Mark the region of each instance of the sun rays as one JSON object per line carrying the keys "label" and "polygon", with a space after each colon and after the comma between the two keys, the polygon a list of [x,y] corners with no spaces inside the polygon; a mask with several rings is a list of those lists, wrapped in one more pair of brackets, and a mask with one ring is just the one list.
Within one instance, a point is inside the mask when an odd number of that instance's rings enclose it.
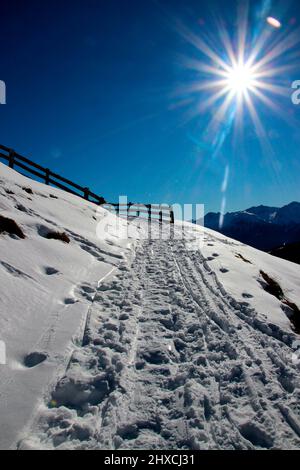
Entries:
{"label": "sun rays", "polygon": [[198,35],[189,30],[185,26],[180,25],[180,33],[188,43],[194,47],[199,56],[191,59],[184,58],[184,65],[189,69],[194,71],[199,78],[191,83],[183,86],[180,91],[185,98],[194,97],[194,106],[189,111],[187,119],[192,119],[204,113],[213,111],[213,116],[204,133],[210,138],[213,134],[218,152],[230,131],[243,125],[243,113],[247,112],[251,119],[262,145],[266,145],[266,132],[258,110],[264,108],[279,114],[284,119],[289,120],[289,115],[277,104],[280,98],[285,97],[290,105],[290,84],[287,78],[289,73],[295,68],[297,60],[293,60],[294,47],[299,43],[299,30],[293,30],[286,31],[279,20],[269,17],[264,18],[263,26],[259,35],[253,41],[253,32],[248,21],[248,9],[245,7],[238,12],[238,28],[234,35],[230,35],[224,23],[219,22],[217,27],[218,35],[213,38],[206,35],[203,31]]}
{"label": "sun rays", "polygon": [[[190,120],[198,120],[197,128],[198,136],[192,138],[202,155],[210,157],[213,162],[218,156],[222,163],[220,168],[224,168],[224,181],[221,190],[220,227],[222,226],[226,205],[229,176],[236,158],[250,159],[251,155],[247,154],[247,144],[249,136],[259,144],[262,156],[276,181],[280,183],[280,163],[272,145],[270,126],[271,114],[290,127],[296,122],[293,116],[291,97],[292,93],[291,85],[293,81],[292,72],[299,68],[299,54],[297,50],[300,40],[300,29],[296,29],[293,24],[285,25],[283,21],[268,15],[268,11],[261,12],[260,17],[250,21],[250,16],[247,2],[239,2],[237,21],[230,21],[227,25],[223,20],[214,22],[205,28],[201,22],[201,28],[197,34],[189,29],[183,24],[177,24],[177,29],[186,43],[194,47],[192,57],[182,57],[183,68],[189,71],[187,82],[177,89],[182,104],[186,109],[183,119],[186,124]],[[214,31],[214,37],[208,31]]]}

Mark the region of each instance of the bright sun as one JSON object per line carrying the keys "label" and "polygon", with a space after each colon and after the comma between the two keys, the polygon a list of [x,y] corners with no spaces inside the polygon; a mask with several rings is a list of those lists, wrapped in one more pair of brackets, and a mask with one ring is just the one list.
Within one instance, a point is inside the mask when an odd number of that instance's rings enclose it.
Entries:
{"label": "bright sun", "polygon": [[240,7],[238,16],[237,29],[232,35],[226,28],[226,24],[220,21],[217,25],[216,37],[205,36],[209,33],[204,30],[203,34],[197,34],[180,24],[180,34],[191,45],[195,47],[199,54],[199,59],[194,56],[186,58],[186,68],[195,72],[195,79],[182,87],[181,104],[196,103],[187,114],[187,119],[192,119],[197,116],[206,114],[211,116],[203,133],[204,147],[212,149],[213,156],[217,155],[232,130],[236,142],[237,131],[243,124],[245,115],[250,117],[260,141],[265,150],[270,153],[270,145],[267,131],[259,114],[263,107],[290,121],[290,115],[275,98],[286,99],[287,89],[285,82],[288,74],[298,66],[297,61],[293,60],[299,41],[299,30],[293,28],[274,37],[282,25],[276,18],[268,17],[266,21],[268,26],[264,27],[253,42],[253,32],[250,27],[249,20],[249,8]]}
{"label": "bright sun", "polygon": [[253,89],[255,85],[255,78],[253,70],[246,64],[242,63],[233,66],[226,74],[226,84],[229,90],[233,92],[234,94],[239,95],[243,94],[249,90]]}

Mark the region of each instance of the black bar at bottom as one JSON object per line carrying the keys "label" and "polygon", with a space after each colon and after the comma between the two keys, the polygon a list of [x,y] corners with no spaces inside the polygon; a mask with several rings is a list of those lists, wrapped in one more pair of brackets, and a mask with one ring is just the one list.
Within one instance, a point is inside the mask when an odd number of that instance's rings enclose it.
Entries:
{"label": "black bar at bottom", "polygon": [[252,450],[239,451],[235,450],[231,451],[209,451],[205,450],[201,451],[184,451],[180,450],[162,451],[105,451],[98,451],[97,460],[99,465],[109,467],[115,465],[128,468],[141,468],[141,466],[152,468],[154,466],[164,467],[183,468],[193,467],[207,470],[205,465],[220,464],[224,469],[224,464],[238,464],[236,465],[247,464],[264,463],[270,467],[270,462],[286,464],[288,456],[293,456],[293,451],[276,451],[268,450],[250,451]]}

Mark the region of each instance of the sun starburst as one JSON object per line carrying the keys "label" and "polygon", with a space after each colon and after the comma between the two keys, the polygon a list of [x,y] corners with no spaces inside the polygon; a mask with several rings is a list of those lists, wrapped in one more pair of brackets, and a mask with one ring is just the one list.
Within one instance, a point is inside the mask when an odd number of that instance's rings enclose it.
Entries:
{"label": "sun starburst", "polygon": [[226,77],[224,85],[229,87],[227,88],[239,97],[242,97],[247,90],[251,90],[255,85],[255,74],[251,67],[250,67],[245,63],[240,63],[231,67],[230,71],[226,72]]}
{"label": "sun starburst", "polygon": [[191,119],[202,113],[213,111],[213,116],[204,133],[206,141],[210,143],[214,155],[219,151],[231,130],[242,124],[244,110],[248,112],[252,120],[258,136],[263,145],[267,143],[267,136],[259,114],[259,107],[262,106],[275,112],[283,118],[290,119],[290,114],[286,114],[275,98],[286,97],[290,104],[290,83],[285,81],[287,73],[296,67],[296,61],[291,59],[293,50],[299,42],[299,30],[284,30],[280,21],[270,17],[265,17],[254,42],[248,19],[248,11],[246,7],[238,13],[238,30],[233,40],[222,22],[217,25],[218,37],[203,39],[203,34],[196,35],[181,24],[179,28],[181,36],[198,50],[199,57],[190,59],[184,58],[184,65],[195,71],[199,78],[195,81],[181,87],[180,92],[184,94],[185,103],[190,99],[196,98],[196,106],[190,109],[186,119]]}

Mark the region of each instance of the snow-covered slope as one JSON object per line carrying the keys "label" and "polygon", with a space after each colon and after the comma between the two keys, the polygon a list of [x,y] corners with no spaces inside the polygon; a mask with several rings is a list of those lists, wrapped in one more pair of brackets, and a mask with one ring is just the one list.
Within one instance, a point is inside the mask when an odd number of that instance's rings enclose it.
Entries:
{"label": "snow-covered slope", "polygon": [[[0,448],[6,448],[17,440],[17,434],[28,421],[37,402],[60,367],[65,365],[72,350],[72,339],[80,338],[86,316],[96,290],[98,281],[106,276],[120,263],[127,248],[125,244],[121,242],[114,245],[99,241],[96,235],[97,224],[106,211],[97,209],[95,205],[63,192],[29,180],[0,164],[0,215],[13,219],[21,226],[26,236],[26,240],[14,239],[4,234],[0,235],[0,339],[6,343],[8,364],[0,367],[1,378],[0,383]],[[37,351],[47,353],[48,360],[34,368],[28,368],[24,365],[27,355]],[[50,230],[67,232],[72,242],[68,245],[56,240],[49,240],[44,237]],[[32,190],[34,194],[27,194],[28,188]]]}
{"label": "snow-covered slope", "polygon": [[[111,236],[99,239],[96,234],[97,224],[107,218],[107,212],[80,199],[29,180],[0,165],[0,214],[15,220],[25,232],[26,240],[16,239],[4,234],[0,235],[0,337],[7,345],[7,366],[0,366],[0,448],[47,449],[217,449],[299,448],[300,442],[299,400],[300,396],[299,363],[296,352],[298,337],[289,318],[290,308],[264,290],[261,269],[279,283],[289,301],[300,305],[299,266],[270,256],[211,231],[198,228],[197,238],[188,223],[181,239],[176,225],[174,239],[158,240],[142,240],[141,234],[148,229],[142,222],[128,240]],[[69,245],[45,238],[48,229],[66,232],[71,241]],[[27,356],[33,352],[43,353],[45,360],[35,365],[37,356]],[[23,188],[29,188],[34,192],[29,195]]]}

